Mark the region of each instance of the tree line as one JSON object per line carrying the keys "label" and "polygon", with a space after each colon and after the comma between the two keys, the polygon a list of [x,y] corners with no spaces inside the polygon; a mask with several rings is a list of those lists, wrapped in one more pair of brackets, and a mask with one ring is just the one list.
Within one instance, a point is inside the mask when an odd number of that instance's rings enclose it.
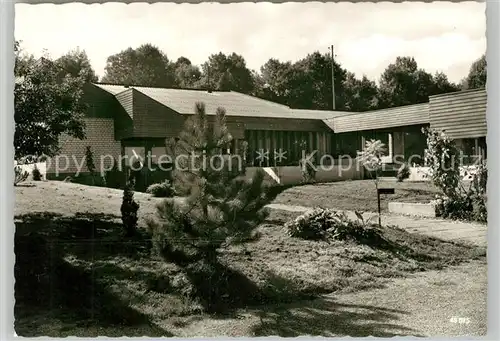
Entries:
{"label": "tree line", "polygon": [[[249,69],[243,56],[233,53],[229,54],[219,53],[210,55],[207,61],[200,66],[194,65],[187,57],[181,57],[174,61],[169,59],[167,54],[152,44],[144,44],[134,49],[130,47],[107,58],[105,73],[100,81],[105,83],[157,87],[171,87],[192,89],[231,90],[255,96],[300,109],[331,110],[332,106],[331,72],[332,64],[330,55],[316,51],[293,63],[271,58],[257,71]],[[364,76],[360,78],[334,61],[335,96],[336,110],[353,111],[364,111],[426,102],[429,96],[462,90],[485,87],[486,81],[486,58],[484,54],[472,64],[468,74],[458,85],[449,81],[447,76],[441,72],[432,74],[419,67],[414,57],[400,56],[382,72],[378,84]],[[75,75],[82,73],[88,81],[96,82],[98,79],[84,50],[76,49],[55,60],[63,69]]]}
{"label": "tree line", "polygon": [[[327,110],[332,109],[332,97],[331,78],[332,64],[330,55],[316,51],[293,63],[271,58],[257,71],[250,69],[246,64],[244,57],[235,53],[228,54],[220,53],[210,55],[207,61],[200,66],[194,65],[187,57],[181,57],[174,61],[168,58],[167,54],[152,44],[144,44],[136,48],[128,48],[107,58],[105,73],[100,82],[114,84],[127,84],[139,86],[188,88],[194,89],[229,90],[236,91],[287,105],[293,108]],[[442,71],[432,74],[419,67],[414,57],[404,56],[397,57],[394,62],[388,65],[381,75],[378,84],[364,76],[360,78],[334,61],[335,96],[336,110],[353,111],[364,111],[426,102],[431,95],[484,87],[486,83],[486,58],[483,54],[479,59],[472,63],[469,72],[459,84],[452,83]],[[75,50],[58,59],[67,68],[76,71],[80,67],[92,82],[98,80],[84,51]]]}
{"label": "tree line", "polygon": [[[16,156],[42,153],[54,155],[58,136],[63,132],[78,138],[83,136],[82,119],[85,107],[80,100],[83,83],[100,81],[105,83],[157,87],[172,87],[194,89],[231,90],[255,96],[299,109],[311,109],[328,110],[332,108],[331,70],[332,64],[329,54],[314,52],[295,62],[283,61],[271,58],[257,71],[249,69],[243,57],[235,53],[229,54],[218,53],[212,55],[200,66],[194,65],[187,57],[181,57],[174,61],[169,59],[165,53],[155,46],[148,44],[126,49],[107,58],[104,76],[99,80],[85,51],[80,49],[73,50],[57,59],[46,57],[38,59],[22,50],[22,43],[16,42],[15,46],[16,60],[15,111],[16,131],[15,136]],[[414,57],[399,57],[384,70],[378,84],[364,76],[359,78],[341,66],[338,62],[334,62],[335,93],[336,110],[349,111],[363,111],[426,102],[431,95],[467,89],[481,88],[486,86],[486,58],[485,54],[471,64],[468,75],[458,84],[451,83],[443,72],[432,74],[419,67]],[[36,113],[31,109],[37,107]]]}

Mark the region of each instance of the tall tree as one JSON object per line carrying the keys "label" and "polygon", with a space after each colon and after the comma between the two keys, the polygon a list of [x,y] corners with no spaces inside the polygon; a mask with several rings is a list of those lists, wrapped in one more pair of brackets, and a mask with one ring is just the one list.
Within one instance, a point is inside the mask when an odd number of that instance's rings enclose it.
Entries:
{"label": "tall tree", "polygon": [[[303,93],[301,108],[318,109],[325,110],[332,109],[332,79],[331,75],[332,71],[332,64],[330,54],[322,54],[319,51],[309,54],[303,59],[296,62],[294,66],[299,72],[304,74],[305,76],[299,78],[302,83]],[[343,84],[346,78],[346,70],[341,67],[337,62],[334,62],[335,94],[336,110],[344,109],[344,104],[345,100],[343,92]]]}
{"label": "tall tree", "polygon": [[376,109],[378,108],[378,89],[376,83],[370,80],[364,75],[361,80],[356,78],[354,74],[350,72],[347,72],[345,81],[343,83],[344,109],[350,111],[364,111]]}
{"label": "tall tree", "polygon": [[448,92],[459,91],[458,85],[451,83],[445,74],[440,72],[433,75],[418,67],[417,63],[413,57],[397,57],[395,62],[389,65],[382,74],[379,86],[379,107],[391,107],[415,104],[427,102],[429,96]]}
{"label": "tall tree", "polygon": [[260,86],[259,91],[261,92],[260,97],[283,104],[288,104],[288,94],[290,91],[290,78],[292,71],[292,66],[291,62],[280,62],[279,60],[271,58],[261,67],[259,77],[256,78],[256,83]]}
{"label": "tall tree", "polygon": [[83,86],[86,80],[84,73],[79,73],[77,77],[69,75],[63,78],[60,77],[60,69],[58,65],[47,57],[37,60],[32,56],[23,54],[18,43],[15,47],[16,58],[14,74],[16,79],[14,94],[14,108],[15,130],[14,137],[15,157],[19,158],[27,156],[55,155],[59,151],[58,139],[62,133],[81,139],[85,137],[83,117],[86,107],[81,100]]}
{"label": "tall tree", "polygon": [[115,84],[124,84],[142,86],[171,87],[175,85],[175,74],[174,69],[167,57],[159,48],[150,44],[144,44],[135,49],[130,48],[108,57],[105,69],[105,74],[102,80],[103,82]]}
{"label": "tall tree", "polygon": [[[261,69],[262,78],[268,89],[268,96],[279,102],[290,106],[294,108],[305,109],[332,109],[331,60],[328,54],[322,54],[318,52],[314,52],[293,64],[289,62],[281,62],[275,59],[270,59]],[[337,110],[344,107],[343,83],[346,77],[346,71],[340,67],[338,63],[334,63],[336,107]]]}
{"label": "tall tree", "polygon": [[473,63],[470,68],[469,73],[465,80],[464,85],[466,89],[472,89],[485,88],[487,80],[487,65],[486,56],[484,53],[480,58]]}
{"label": "tall tree", "polygon": [[382,74],[379,87],[379,102],[381,107],[391,107],[408,105],[426,102],[434,87],[434,83],[433,76],[422,69],[419,69],[417,63],[413,57],[397,57],[395,62],[389,65]]}
{"label": "tall tree", "polygon": [[207,60],[202,66],[203,74],[200,82],[200,86],[205,88],[209,87],[213,90],[221,90],[225,91],[230,90],[236,91],[247,94],[250,94],[254,91],[255,87],[252,71],[246,67],[246,63],[243,57],[235,53],[228,55],[221,53],[210,55],[208,62]]}
{"label": "tall tree", "polygon": [[397,57],[396,61],[388,66],[384,71],[381,76],[379,88],[379,95],[380,105],[383,107],[388,107],[412,104],[416,103],[415,73],[418,71],[418,66],[414,58],[408,57]]}
{"label": "tall tree", "polygon": [[77,48],[77,49],[70,51],[56,60],[55,63],[59,68],[59,73],[60,77],[64,77],[68,74],[73,77],[77,77],[82,76],[86,82],[97,82],[98,78],[94,70],[91,65],[90,61],[85,51]]}
{"label": "tall tree", "polygon": [[431,91],[430,95],[440,94],[459,91],[460,90],[460,86],[456,84],[449,81],[447,75],[442,72],[437,72],[433,77],[434,88]]}
{"label": "tall tree", "polygon": [[194,88],[200,84],[201,76],[201,72],[199,68],[191,63],[189,59],[185,57],[179,57],[173,65],[174,70],[175,74],[175,82],[176,86],[183,88]]}

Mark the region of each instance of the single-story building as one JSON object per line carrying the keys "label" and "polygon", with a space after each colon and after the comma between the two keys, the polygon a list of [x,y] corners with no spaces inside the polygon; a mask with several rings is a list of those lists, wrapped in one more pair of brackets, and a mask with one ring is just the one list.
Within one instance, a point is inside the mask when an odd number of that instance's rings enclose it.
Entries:
{"label": "single-story building", "polygon": [[[166,141],[177,136],[182,129],[186,118],[193,114],[196,102],[204,102],[208,116],[215,116],[216,109],[223,106],[226,110],[228,128],[234,139],[226,152],[241,155],[244,141],[247,145],[245,159],[248,166],[278,167],[297,166],[303,150],[307,152],[317,151],[315,155],[316,161],[322,158],[335,165],[342,162],[337,157],[348,155],[354,158],[367,139],[374,138],[382,140],[388,147],[387,163],[391,162],[397,157],[413,163],[421,163],[414,155],[422,156],[425,148],[425,136],[421,133],[422,126],[443,129],[462,146],[466,154],[486,154],[486,91],[482,89],[431,96],[428,103],[357,113],[349,112],[293,109],[287,106],[232,91],[215,91],[159,88],[98,84],[86,84],[84,91],[84,99],[88,105],[86,116],[86,140],[80,140],[64,136],[60,138],[61,158],[51,160],[47,166],[47,178],[63,178],[80,170],[85,173],[86,169],[84,162],[86,146],[91,146],[98,171],[126,155],[130,158],[136,154],[146,162],[158,163],[158,157],[166,153]],[[362,172],[352,172],[342,177],[358,178],[362,176]],[[270,151],[264,158],[258,158],[264,151]],[[283,158],[274,158],[281,149]]]}

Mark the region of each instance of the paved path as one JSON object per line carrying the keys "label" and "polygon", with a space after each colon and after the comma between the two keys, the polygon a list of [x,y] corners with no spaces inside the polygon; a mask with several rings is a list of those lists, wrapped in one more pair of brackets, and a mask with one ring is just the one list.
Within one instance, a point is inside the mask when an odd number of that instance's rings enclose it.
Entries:
{"label": "paved path", "polygon": [[[394,225],[412,232],[425,234],[445,240],[462,241],[481,246],[487,246],[487,227],[481,224],[475,223],[448,220],[433,218],[427,218],[415,217],[392,214],[382,214],[382,224]],[[296,212],[304,212],[312,209],[311,207],[287,205],[285,204],[269,204],[268,208]],[[375,222],[377,218],[376,213],[370,212],[364,213],[365,218],[373,217]],[[350,218],[356,219],[355,213],[351,211],[344,211]]]}

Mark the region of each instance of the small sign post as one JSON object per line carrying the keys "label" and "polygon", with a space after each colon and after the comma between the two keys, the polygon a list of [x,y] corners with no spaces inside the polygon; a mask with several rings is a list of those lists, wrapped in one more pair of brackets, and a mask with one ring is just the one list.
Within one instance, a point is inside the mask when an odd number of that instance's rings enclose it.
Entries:
{"label": "small sign post", "polygon": [[395,192],[394,188],[377,188],[377,192],[378,208],[378,218],[379,228],[381,228],[381,205],[380,196],[381,194],[388,195],[394,194]]}

